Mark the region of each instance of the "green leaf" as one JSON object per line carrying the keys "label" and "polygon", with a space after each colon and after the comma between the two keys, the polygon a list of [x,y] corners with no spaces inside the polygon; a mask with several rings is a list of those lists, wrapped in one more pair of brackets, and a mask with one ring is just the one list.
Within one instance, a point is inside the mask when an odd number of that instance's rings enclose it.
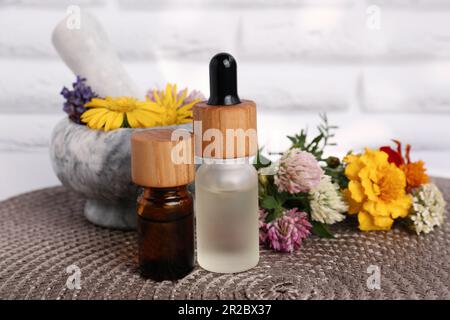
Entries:
{"label": "green leaf", "polygon": [[269,210],[278,208],[280,205],[276,199],[272,196],[265,196],[261,202],[261,206],[264,208]]}
{"label": "green leaf", "polygon": [[328,229],[326,225],[320,222],[314,221],[312,221],[312,227],[313,225],[312,232],[320,237],[327,238],[335,238],[334,234]]}
{"label": "green leaf", "polygon": [[336,145],[335,142],[330,141],[335,135],[333,130],[337,129],[338,126],[330,125],[326,114],[320,114],[321,123],[317,126],[318,134],[312,140],[308,139],[308,133],[306,129],[302,129],[299,134],[296,134],[288,137],[292,144],[290,149],[297,148],[309,152],[315,156],[318,161],[324,161],[322,157],[324,153],[324,149],[328,146],[332,145]]}
{"label": "green leaf", "polygon": [[287,193],[286,196],[286,200],[299,200],[303,201],[304,200],[308,200],[309,196],[309,194],[304,192],[300,192],[296,194],[291,194]]}
{"label": "green leaf", "polygon": [[254,165],[255,169],[258,170],[262,168],[267,167],[271,165],[271,161],[267,158],[261,154],[262,150],[262,148],[259,148],[256,157],[256,162]]}
{"label": "green leaf", "polygon": [[289,199],[290,194],[286,192],[279,192],[275,194],[275,196],[280,204],[283,205],[283,204],[287,199],[288,197]]}
{"label": "green leaf", "polygon": [[295,144],[297,140],[298,139],[294,136],[295,137],[289,136],[286,137],[291,141],[291,143]]}
{"label": "green leaf", "polygon": [[341,189],[344,189],[348,187],[348,183],[349,181],[345,174],[345,168],[344,166],[341,162],[338,167],[334,168],[332,168],[328,166],[324,168],[326,174],[330,176],[331,176],[333,182],[338,184]]}
{"label": "green leaf", "polygon": [[267,223],[272,221],[282,216],[283,214],[284,209],[282,207],[278,207],[271,212],[269,212],[266,218],[266,221]]}
{"label": "green leaf", "polygon": [[313,139],[310,144],[318,144],[320,141],[324,136],[324,135],[325,134],[321,133]]}
{"label": "green leaf", "polygon": [[309,212],[311,211],[310,207],[309,194],[307,193],[298,193],[294,195],[288,195],[283,205],[288,209],[297,208],[302,211]]}

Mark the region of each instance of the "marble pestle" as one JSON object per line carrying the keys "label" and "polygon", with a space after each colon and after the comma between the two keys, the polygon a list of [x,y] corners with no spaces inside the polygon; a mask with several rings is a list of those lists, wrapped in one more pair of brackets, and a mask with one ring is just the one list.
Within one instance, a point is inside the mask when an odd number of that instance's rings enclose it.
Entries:
{"label": "marble pestle", "polygon": [[52,41],[55,48],[62,59],[66,64],[74,73],[87,79],[87,82],[96,93],[100,96],[131,96],[142,99],[144,95],[132,80],[122,64],[116,52],[111,44],[105,31],[97,19],[93,16],[85,12],[80,15],[80,23],[79,28],[68,28],[68,22],[69,16],[62,20],[55,28],[52,35]]}
{"label": "marble pestle", "polygon": [[[63,185],[87,198],[84,210],[85,217],[93,223],[104,227],[124,229],[134,229],[136,225],[136,187],[131,182],[130,137],[132,129],[115,130],[108,132],[93,130],[75,123],[65,118],[54,128],[50,149],[50,153],[54,170]],[[142,99],[144,95],[135,84],[126,71],[113,47],[109,41],[105,31],[95,17],[84,12],[80,16],[80,29],[70,28],[69,15],[55,27],[52,37],[53,44],[62,59],[74,74],[84,77],[93,90],[101,97],[110,96],[131,96]]]}

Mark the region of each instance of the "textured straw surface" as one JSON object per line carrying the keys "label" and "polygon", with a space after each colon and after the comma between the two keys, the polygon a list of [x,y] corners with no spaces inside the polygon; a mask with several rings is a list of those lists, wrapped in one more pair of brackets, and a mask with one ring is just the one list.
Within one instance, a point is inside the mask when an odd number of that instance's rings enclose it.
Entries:
{"label": "textured straw surface", "polygon": [[[426,236],[418,237],[399,228],[386,232],[360,233],[350,221],[335,228],[339,238],[333,240],[313,238],[308,239],[302,249],[294,254],[279,254],[262,249],[260,264],[255,268],[245,273],[222,275],[212,274],[197,267],[189,276],[175,283],[167,282],[157,283],[142,279],[137,272],[136,253],[136,236],[134,232],[115,231],[97,227],[86,221],[82,215],[84,200],[61,187],[56,187],[25,194],[0,203],[0,298],[5,299],[246,299],[369,299],[392,298],[397,299],[416,298],[450,298],[450,219],[446,219],[445,226]],[[66,287],[67,277],[66,268],[73,264],[81,268],[81,290],[71,290]],[[368,290],[366,283],[369,275],[366,270],[371,264],[381,267],[381,290]],[[450,180],[437,179],[437,182],[444,192],[448,203],[450,192]]]}

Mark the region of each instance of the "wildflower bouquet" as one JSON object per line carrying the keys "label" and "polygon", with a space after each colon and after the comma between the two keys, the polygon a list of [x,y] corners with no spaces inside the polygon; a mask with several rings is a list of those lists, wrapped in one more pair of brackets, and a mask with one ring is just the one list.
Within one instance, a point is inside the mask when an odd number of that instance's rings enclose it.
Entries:
{"label": "wildflower bouquet", "polygon": [[445,202],[441,193],[435,184],[431,183],[426,171],[423,161],[411,162],[410,157],[411,146],[407,144],[405,155],[403,157],[402,146],[399,141],[394,140],[396,151],[389,146],[384,146],[376,150],[366,149],[364,153],[357,155],[349,154],[344,160],[346,164],[345,175],[349,180],[348,187],[343,191],[349,204],[348,214],[357,214],[360,229],[364,231],[379,230],[389,230],[396,219],[417,233],[429,233],[436,226],[440,226],[443,222],[445,214]]}
{"label": "wildflower bouquet", "polygon": [[155,89],[148,92],[144,102],[133,97],[99,97],[86,83],[86,79],[77,77],[72,90],[65,87],[62,89],[61,94],[66,99],[63,110],[68,114],[70,119],[79,124],[86,124],[89,128],[94,129],[108,131],[120,128],[142,128],[146,127],[174,125],[192,122],[192,106],[204,98],[200,92],[194,91],[189,94],[187,89],[177,91],[177,85],[167,84],[165,90],[159,90]]}
{"label": "wildflower bouquet", "polygon": [[349,215],[357,215],[360,231],[390,230],[395,220],[418,234],[431,232],[434,227],[442,224],[445,213],[445,203],[441,193],[435,184],[431,183],[422,161],[411,162],[410,157],[411,145],[406,145],[405,156],[400,142],[395,140],[396,149],[384,145],[378,150],[365,149],[360,155],[349,152],[342,162],[338,157],[324,157],[324,148],[335,143],[329,142],[334,135],[332,131],[338,127],[329,125],[327,118],[323,114],[322,121],[318,128],[319,134],[312,139],[308,139],[307,133],[304,129],[297,135],[290,137],[291,147],[283,153],[277,162],[272,162],[259,153],[255,166],[259,173],[260,235],[260,243],[276,251],[291,252],[299,248],[304,240],[312,234],[330,238],[335,237],[328,226],[342,221]]}

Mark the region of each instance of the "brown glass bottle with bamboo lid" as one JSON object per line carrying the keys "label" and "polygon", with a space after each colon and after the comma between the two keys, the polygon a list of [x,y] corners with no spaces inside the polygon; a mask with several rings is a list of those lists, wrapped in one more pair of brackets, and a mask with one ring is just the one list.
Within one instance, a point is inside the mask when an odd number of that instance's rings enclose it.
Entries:
{"label": "brown glass bottle with bamboo lid", "polygon": [[137,200],[138,230],[138,257],[141,274],[156,281],[183,279],[193,268],[194,262],[194,234],[193,199],[186,186],[194,180],[193,142],[192,135],[188,131],[180,129],[153,129],[133,133],[131,139],[132,182],[142,187]]}
{"label": "brown glass bottle with bamboo lid", "polygon": [[196,173],[195,186],[196,229],[197,239],[197,257],[199,265],[205,269],[213,272],[224,273],[242,272],[256,266],[259,259],[258,176],[251,159],[257,152],[256,102],[239,98],[237,90],[237,65],[235,59],[229,53],[219,53],[210,60],[210,100],[197,103],[193,108],[195,147],[195,155],[203,160]]}

